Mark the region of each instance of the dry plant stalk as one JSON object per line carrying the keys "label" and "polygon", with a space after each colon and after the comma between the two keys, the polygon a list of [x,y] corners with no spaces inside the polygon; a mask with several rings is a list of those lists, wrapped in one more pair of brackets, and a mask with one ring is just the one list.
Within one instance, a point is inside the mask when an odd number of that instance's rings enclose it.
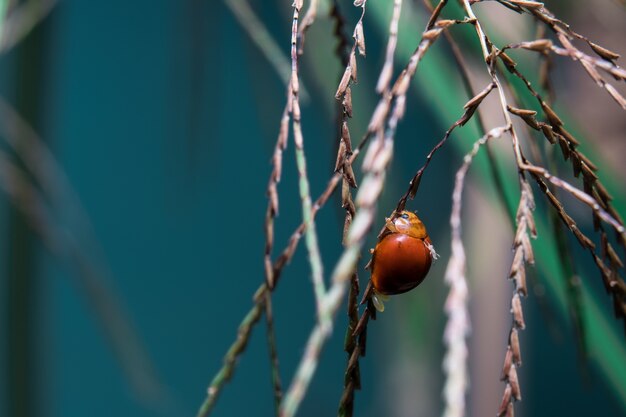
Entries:
{"label": "dry plant stalk", "polygon": [[518,331],[524,329],[525,325],[521,303],[521,296],[527,296],[525,263],[534,264],[534,257],[528,231],[531,237],[536,237],[536,233],[532,211],[535,207],[531,189],[525,178],[521,176],[520,180],[522,189],[520,201],[516,218],[517,228],[514,240],[514,254],[509,279],[512,279],[515,285],[511,302],[512,323],[502,372],[502,378],[506,384],[501,404],[498,411],[498,416],[512,417],[514,413],[513,402],[521,400],[521,392],[517,372],[517,368],[521,366],[521,355]]}
{"label": "dry plant stalk", "polygon": [[450,220],[451,230],[451,254],[446,268],[445,281],[450,287],[450,291],[446,300],[444,310],[449,315],[444,332],[444,341],[446,348],[446,352],[443,363],[446,380],[444,388],[444,398],[445,404],[444,417],[461,417],[465,415],[465,394],[469,381],[467,361],[468,351],[466,339],[470,332],[470,321],[468,307],[468,288],[466,274],[466,259],[464,247],[461,237],[461,219],[462,197],[466,174],[473,159],[481,146],[485,145],[488,140],[501,137],[508,130],[507,126],[493,129],[475,143],[471,151],[465,156],[463,164],[456,174],[455,185],[452,196],[452,208]]}
{"label": "dry plant stalk", "polygon": [[[264,260],[265,266],[265,283],[259,287],[254,297],[255,303],[240,325],[237,338],[224,357],[224,365],[213,379],[207,390],[207,397],[198,411],[198,416],[207,416],[211,411],[223,386],[230,380],[234,371],[237,358],[244,351],[250,336],[252,328],[256,325],[265,309],[275,404],[278,411],[282,398],[282,393],[277,353],[274,335],[273,316],[271,306],[271,295],[283,267],[290,259],[302,234],[305,233],[313,272],[313,279],[316,296],[321,297],[325,291],[322,274],[322,266],[314,223],[314,217],[317,210],[311,201],[306,166],[300,117],[298,66],[298,57],[302,52],[302,48],[298,49],[298,39],[303,40],[307,29],[313,24],[317,11],[317,0],[312,1],[304,20],[302,28],[298,29],[299,15],[303,5],[303,0],[296,0],[293,5],[294,10],[292,22],[291,45],[291,76],[287,88],[288,98],[281,120],[278,138],[274,149],[273,168],[269,181],[267,194],[269,198],[265,224],[266,239]],[[287,146],[290,119],[293,119],[294,138],[304,221],[294,233],[287,248],[283,252],[276,262],[272,263],[271,257],[274,241],[274,220],[278,213],[279,203],[277,187],[282,175],[282,155]],[[328,192],[317,200],[316,205],[322,200],[322,205],[331,193]]]}
{"label": "dry plant stalk", "polygon": [[[583,248],[588,249],[603,279],[606,290],[612,294],[616,316],[622,318],[626,330],[626,285],[617,271],[623,267],[623,263],[610,243],[606,232],[600,220],[608,222],[616,230],[618,243],[625,249],[626,237],[622,220],[611,204],[611,198],[596,174],[597,167],[584,155],[577,148],[579,142],[565,129],[561,120],[533,87],[526,77],[517,70],[515,62],[503,52],[498,54],[509,72],[523,81],[528,90],[537,100],[548,122],[540,122],[535,119],[536,112],[523,109],[510,109],[509,111],[523,119],[528,127],[540,131],[551,144],[559,143],[564,159],[570,159],[575,177],[583,176],[584,195],[580,195],[568,184],[554,178],[547,178],[551,175],[543,169],[534,172],[533,176],[565,225],[572,232]],[[585,37],[573,31],[568,25],[554,17],[546,8],[542,7],[531,11],[532,15],[545,24],[555,33],[562,47],[555,46],[551,40],[545,39],[505,46],[502,50],[508,49],[521,48],[547,55],[551,52],[578,60],[596,83],[610,92],[612,97],[624,108],[624,99],[612,86],[604,81],[600,75],[599,70],[603,70],[619,81],[624,81],[626,73],[614,63],[619,55],[590,41]],[[578,229],[574,220],[566,212],[562,204],[540,177],[542,176],[556,186],[566,189],[592,208],[594,217],[594,228],[600,232],[601,256],[596,253],[594,243]],[[582,52],[573,45],[572,39],[577,39],[586,43],[599,58],[592,57]]]}
{"label": "dry plant stalk", "polygon": [[[580,63],[598,86],[606,90],[619,105],[626,108],[624,97],[601,76],[602,72],[620,81],[626,80],[626,74],[615,62],[619,56],[579,35],[537,1],[495,0],[501,5],[517,12],[528,14],[551,30],[559,44],[543,37],[498,48],[490,41],[472,7],[482,0],[459,0],[467,16],[464,20],[439,19],[448,1],[441,0],[434,9],[425,1],[432,13],[418,46],[392,85],[393,63],[402,1],[394,0],[385,58],[376,87],[381,97],[370,119],[366,135],[356,149],[352,147],[348,122],[352,116],[351,85],[357,81],[356,51],[365,56],[363,20],[367,0],[355,0],[354,5],[363,9],[353,31],[353,44],[345,59],[345,68],[335,95],[340,104],[340,136],[335,171],[321,196],[313,204],[309,193],[300,120],[298,58],[302,53],[306,29],[314,22],[318,1],[311,1],[309,10],[297,28],[303,0],[295,0],[292,30],[292,72],[288,88],[288,99],[274,153],[273,170],[268,187],[265,259],[266,281],[255,294],[255,304],[241,324],[238,338],[225,357],[225,364],[209,389],[209,407],[201,409],[200,415],[206,415],[223,385],[232,375],[235,361],[245,347],[253,327],[265,310],[276,401],[279,416],[290,417],[295,414],[317,367],[321,350],[332,330],[333,320],[349,285],[348,306],[349,321],[344,347],[348,354],[343,393],[339,407],[339,416],[353,416],[354,390],[360,388],[359,356],[364,355],[367,325],[376,316],[371,304],[371,282],[364,294],[362,303],[367,305],[359,319],[357,302],[359,283],[355,269],[367,235],[374,223],[376,207],[393,154],[396,126],[405,113],[406,95],[419,63],[430,46],[443,32],[450,43],[467,90],[472,98],[464,105],[464,113],[446,132],[443,138],[427,155],[425,164],[418,170],[397,205],[396,211],[403,210],[408,200],[416,195],[421,178],[432,159],[457,127],[465,125],[480,109],[484,99],[496,89],[505,125],[490,130],[476,142],[457,173],[451,218],[452,234],[452,253],[445,276],[451,290],[444,309],[449,317],[444,336],[447,351],[444,363],[446,375],[445,395],[446,416],[463,416],[465,412],[465,393],[468,379],[466,338],[471,328],[467,311],[467,288],[465,253],[461,237],[461,198],[465,175],[474,156],[491,139],[509,134],[520,182],[520,197],[517,211],[512,263],[509,277],[515,285],[511,301],[512,321],[502,375],[506,385],[498,416],[513,416],[513,402],[522,398],[516,369],[521,365],[518,330],[525,328],[520,298],[526,295],[525,264],[534,262],[530,238],[536,235],[533,217],[534,201],[528,178],[534,179],[540,190],[579,243],[590,252],[613,299],[617,316],[626,320],[626,286],[618,272],[624,264],[609,241],[606,225],[615,231],[620,245],[626,247],[626,234],[622,220],[611,204],[611,198],[597,177],[595,165],[577,149],[578,141],[566,130],[557,114],[533,87],[506,50],[524,49],[542,54],[542,83],[550,95],[548,73],[552,55],[567,56]],[[282,401],[273,331],[270,295],[304,234],[307,242],[317,304],[318,319],[310,334],[305,351],[288,390]],[[303,221],[277,259],[272,262],[274,220],[278,212],[278,184],[281,174],[282,154],[286,146],[290,120],[293,128],[303,212]],[[315,215],[341,182],[342,188],[342,206],[345,210],[343,241],[344,250],[332,274],[330,288],[325,288],[314,225]],[[537,131],[552,144],[558,143],[566,160],[570,159],[576,177],[582,172],[583,190],[575,187],[541,166],[541,152],[535,144],[530,143],[531,153],[536,162],[530,162],[522,152],[521,139],[512,122],[511,115],[519,117],[530,131]],[[460,23],[473,24],[491,82],[482,91],[474,94],[469,79],[469,70],[463,59],[463,53],[446,29]],[[582,233],[555,194],[555,188],[564,191],[590,208],[601,243],[600,254],[591,239]],[[541,108],[546,121],[537,120],[537,112],[520,107],[506,96],[515,94],[499,64],[512,76],[520,79]],[[358,184],[351,166],[368,140],[372,140],[362,163],[364,175],[354,203],[351,190]],[[336,20],[335,34],[341,32],[344,22],[335,0],[331,14]],[[572,41],[584,41],[598,57],[581,52]],[[347,42],[342,40],[337,48],[340,53],[347,49]],[[484,124],[479,116],[479,127],[485,132]]]}
{"label": "dry plant stalk", "polygon": [[[352,37],[354,41],[350,51],[344,59],[339,48],[339,57],[345,64],[344,74],[340,82],[341,87],[346,73],[350,73],[348,84],[343,92],[337,92],[335,97],[340,103],[340,138],[335,168],[335,172],[343,173],[341,199],[345,213],[342,243],[346,245],[348,232],[356,211],[353,199],[351,188],[357,188],[356,180],[350,159],[352,148],[348,120],[353,115],[352,106],[352,97],[350,85],[357,82],[357,70],[356,51],[361,41],[362,45],[359,51],[364,53],[364,40],[358,36],[362,35],[362,31],[357,31],[357,27],[362,24],[365,13],[365,1],[362,5],[361,15],[355,27]],[[356,269],[350,277],[350,289],[348,299],[348,313],[349,321],[344,343],[344,349],[348,355],[350,364],[346,370],[344,377],[344,392],[340,401],[338,416],[351,416],[353,412],[354,396],[354,391],[361,387],[358,359],[360,355],[360,344],[353,332],[358,323],[358,308],[359,280]],[[338,22],[343,20],[337,4],[333,10]],[[337,27],[337,35],[341,37],[340,27]],[[348,42],[344,42],[346,47]]]}
{"label": "dry plant stalk", "polygon": [[[354,271],[367,234],[373,224],[376,204],[383,186],[386,170],[393,152],[393,141],[398,121],[404,116],[406,96],[411,81],[424,54],[445,28],[456,23],[455,21],[436,21],[445,1],[442,1],[433,14],[418,46],[407,66],[398,77],[392,89],[381,98],[370,120],[368,127],[368,136],[373,134],[374,140],[370,145],[363,161],[364,178],[356,198],[357,211],[347,236],[346,247],[336,266],[331,279],[333,283],[325,296],[321,316],[326,316],[329,320],[319,320],[310,335],[302,358],[295,376],[282,404],[280,415],[286,417],[294,415],[297,408],[317,366],[320,352],[331,331],[332,320],[343,299],[347,284]],[[361,54],[365,54],[365,45],[362,35],[362,24],[357,23],[355,31],[357,46]],[[348,87],[351,70],[345,72],[337,94],[343,94]],[[363,6],[366,1],[358,0],[354,5]]]}
{"label": "dry plant stalk", "polygon": [[[506,68],[511,71],[515,68],[515,64],[507,55],[500,51],[489,41],[476,17],[468,0],[464,0],[463,4],[468,16],[473,19],[489,73],[499,92],[500,102],[504,117],[509,127],[517,166],[520,173],[520,182],[522,190],[517,218],[518,227],[515,240],[515,254],[511,274],[516,281],[516,288],[512,301],[512,310],[514,321],[509,337],[509,344],[502,376],[507,381],[499,415],[513,416],[513,401],[521,398],[516,369],[520,364],[518,329],[524,327],[520,298],[520,294],[525,294],[524,271],[523,262],[533,262],[532,251],[527,232],[527,227],[535,234],[531,211],[534,207],[532,193],[522,173],[527,172],[542,184],[544,179],[549,181],[555,186],[563,189],[590,207],[593,211],[594,215],[611,225],[623,237],[624,228],[621,222],[605,210],[592,196],[572,186],[568,183],[554,176],[545,169],[529,163],[522,153],[519,140],[511,121],[509,114],[511,107],[507,104],[507,100],[495,70],[494,59],[497,55],[503,60]],[[548,20],[548,12],[543,9],[543,4],[532,2],[510,1],[517,7],[527,10],[544,21]],[[551,124],[561,126],[562,122],[543,100],[542,107]],[[569,227],[585,248],[590,246],[590,240],[585,240],[577,230]],[[533,115],[530,111],[519,111],[519,115],[526,118],[531,124]],[[540,41],[532,46],[542,50],[546,48],[545,42]],[[553,30],[557,30],[556,19],[549,17]],[[563,42],[566,37],[560,32],[559,39]],[[541,188],[545,193],[547,189],[545,185]]]}

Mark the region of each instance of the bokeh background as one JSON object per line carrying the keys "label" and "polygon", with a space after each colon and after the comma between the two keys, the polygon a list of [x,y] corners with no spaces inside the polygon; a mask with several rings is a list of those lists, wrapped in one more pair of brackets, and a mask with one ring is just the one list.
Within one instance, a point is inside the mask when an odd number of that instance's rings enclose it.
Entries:
{"label": "bokeh background", "polygon": [[[34,1],[0,2],[7,12],[0,43],[0,174],[0,415],[9,417],[134,416],[194,416],[263,278],[265,195],[272,151],[286,97],[280,66],[252,40],[260,33],[235,16],[243,1]],[[453,176],[476,132],[470,125],[436,156],[410,209],[419,211],[442,257],[418,290],[394,298],[369,329],[369,349],[361,364],[363,389],[357,393],[356,416],[433,416],[441,413],[443,303],[447,292],[442,278],[449,249],[448,222]],[[523,301],[528,328],[521,335],[524,364],[520,376],[524,400],[516,406],[519,416],[587,415],[616,416],[626,413],[626,357],[624,333],[612,317],[610,300],[582,250],[572,244],[585,288],[588,357],[581,355],[564,299],[557,260],[550,259],[531,276],[532,295]],[[503,388],[499,375],[507,338],[511,284],[505,279],[510,261],[511,230],[505,212],[499,204],[483,157],[478,159],[466,192],[464,236],[468,250],[473,333],[470,339],[470,416],[495,415]],[[424,61],[398,133],[397,150],[379,212],[380,222],[391,211],[426,154],[459,115],[466,98],[442,40]],[[624,112],[573,63],[560,58],[555,64],[556,105],[600,167],[618,208],[624,214]],[[303,105],[304,135],[313,197],[322,192],[333,168],[336,140],[334,90],[341,72],[326,1],[308,37],[300,74],[307,93]],[[273,298],[282,382],[289,383],[316,316],[305,249],[299,247]],[[261,322],[213,414],[217,416],[274,415],[265,331]],[[353,90],[355,109],[351,136],[361,137],[375,103],[374,87],[382,62],[391,2],[372,0],[365,21],[368,56],[359,61],[359,82]],[[580,32],[617,52],[626,52],[626,8],[618,1],[552,1],[548,5]],[[341,350],[347,318],[342,308],[299,416],[334,416],[342,390],[346,354]],[[301,219],[293,147],[290,142],[280,187],[281,209],[276,226],[276,250],[281,249]],[[249,0],[249,4],[285,60],[289,51],[291,9],[288,0]],[[343,214],[336,195],[319,214],[317,222],[326,277],[340,254]],[[535,32],[530,22],[494,4],[479,8],[487,26],[503,42],[529,39]],[[427,18],[420,2],[405,1],[397,62],[401,67],[416,43]],[[478,74],[482,69],[471,31],[457,34]],[[358,16],[350,1],[339,1],[350,29]],[[513,177],[506,143],[498,153],[503,170]],[[573,204],[584,228],[591,229],[589,212]],[[21,38],[14,32],[33,23]],[[551,241],[547,227],[539,238]]]}

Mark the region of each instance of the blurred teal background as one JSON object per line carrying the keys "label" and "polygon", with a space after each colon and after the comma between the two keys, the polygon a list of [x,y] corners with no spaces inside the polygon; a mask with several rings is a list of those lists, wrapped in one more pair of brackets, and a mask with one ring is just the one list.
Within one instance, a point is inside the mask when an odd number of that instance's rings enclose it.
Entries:
{"label": "blurred teal background", "polygon": [[[109,2],[64,0],[16,47],[0,57],[1,94],[31,123],[61,165],[93,226],[92,234],[69,209],[52,210],[50,219],[68,236],[74,236],[116,298],[145,350],[135,378],[133,368],[122,365],[81,286],[80,274],[72,260],[50,251],[3,192],[0,196],[0,415],[9,417],[136,416],[193,416],[205,396],[208,383],[218,368],[263,276],[265,194],[272,153],[285,98],[283,82],[223,2],[206,0]],[[430,416],[440,414],[443,306],[446,290],[442,282],[448,250],[448,220],[453,176],[463,156],[451,146],[439,154],[410,209],[419,209],[443,257],[417,292],[396,298],[369,328],[369,352],[360,365],[364,389],[357,393],[355,416]],[[570,324],[552,308],[544,309],[532,295],[524,301],[529,329],[521,333],[524,362],[521,379],[524,401],[516,406],[521,416],[616,416],[624,414],[623,387],[611,387],[593,362],[581,368]],[[341,72],[328,34],[333,25],[324,14],[312,30],[303,64],[303,82],[312,97],[303,107],[306,148],[313,196],[320,195],[333,168],[335,147],[333,88]],[[305,250],[299,247],[274,296],[277,340],[283,383],[288,385],[314,321],[314,305]],[[381,222],[446,126],[427,98],[413,95],[408,102],[410,111],[400,127],[394,166],[380,211]],[[274,415],[264,326],[261,321],[214,411],[214,416]],[[342,310],[312,385],[298,416],[334,416],[343,387],[345,314]],[[301,219],[292,144],[289,143],[281,186],[281,209],[276,228],[276,255]],[[381,62],[384,39],[366,19],[368,58],[360,61],[360,82],[355,88],[361,118],[373,108],[374,98],[357,90],[372,91]],[[326,277],[340,254],[342,212],[335,197],[317,217]],[[290,11],[287,1],[251,2],[286,56],[289,47]],[[592,269],[588,280],[615,332],[620,328],[609,316],[611,305]],[[480,381],[493,381],[498,400],[502,389],[498,376],[477,370],[469,396],[481,390]],[[494,338],[495,368],[501,366],[507,336],[503,330]],[[500,279],[510,297],[503,267],[486,279]],[[2,141],[0,148],[17,161],[17,155]],[[356,119],[353,141],[363,132]],[[598,92],[596,98],[609,107],[608,99]],[[353,9],[351,2],[340,2],[345,9]],[[486,407],[495,414],[497,401]],[[494,196],[487,183],[487,199]]]}

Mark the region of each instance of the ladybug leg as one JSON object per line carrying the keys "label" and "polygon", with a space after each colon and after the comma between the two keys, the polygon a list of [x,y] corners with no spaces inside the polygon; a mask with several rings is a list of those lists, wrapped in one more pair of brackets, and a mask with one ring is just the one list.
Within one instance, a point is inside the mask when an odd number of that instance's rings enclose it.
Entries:
{"label": "ladybug leg", "polygon": [[426,247],[429,251],[432,259],[436,261],[439,257],[439,255],[436,251],[434,247],[430,241],[425,240],[424,243]]}
{"label": "ladybug leg", "polygon": [[384,312],[385,308],[384,303],[385,302],[389,300],[389,296],[388,296],[384,294],[380,293],[374,289],[371,296],[372,302],[377,311],[382,312],[380,313]]}
{"label": "ladybug leg", "polygon": [[364,269],[367,270],[371,269],[372,265],[372,260],[371,260],[365,265]]}

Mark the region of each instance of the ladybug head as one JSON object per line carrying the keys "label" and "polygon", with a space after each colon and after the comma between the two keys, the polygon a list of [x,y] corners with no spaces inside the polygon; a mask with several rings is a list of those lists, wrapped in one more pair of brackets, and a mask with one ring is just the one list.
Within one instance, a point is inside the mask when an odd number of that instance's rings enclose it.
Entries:
{"label": "ladybug head", "polygon": [[395,232],[409,235],[416,238],[423,239],[428,237],[425,226],[416,214],[412,212],[408,211],[402,211],[394,218],[393,223],[395,230]]}

